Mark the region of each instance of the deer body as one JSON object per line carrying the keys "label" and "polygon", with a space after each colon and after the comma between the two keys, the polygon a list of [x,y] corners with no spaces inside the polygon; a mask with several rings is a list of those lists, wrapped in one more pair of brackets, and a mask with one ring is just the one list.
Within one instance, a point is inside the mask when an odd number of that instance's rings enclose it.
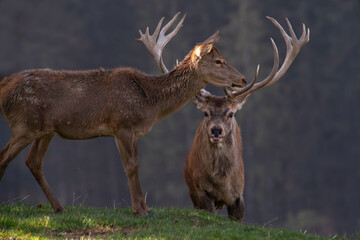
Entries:
{"label": "deer body", "polygon": [[[244,179],[243,175],[244,170],[242,158],[242,147],[241,140],[240,129],[237,125],[233,133],[224,140],[224,143],[219,146],[214,145],[210,142],[202,122],[196,132],[196,133],[192,147],[190,149],[185,165],[185,169],[193,174],[191,175],[198,183],[200,188],[205,192],[206,192],[219,202],[223,202],[227,205],[234,203],[237,198],[241,197],[244,187]],[[190,169],[190,165],[195,167],[194,169]]]}
{"label": "deer body", "polygon": [[103,69],[86,71],[55,71],[47,69],[26,71],[7,77],[2,80],[4,86],[1,90],[1,102],[4,115],[8,120],[10,127],[22,121],[24,125],[34,133],[41,132],[45,133],[54,132],[65,139],[85,139],[103,136],[114,136],[119,129],[133,128],[136,137],[141,137],[150,131],[152,126],[170,114],[182,108],[197,91],[202,88],[205,84],[195,80],[191,75],[174,78],[168,75],[175,75],[171,73],[160,76],[150,76],[130,68],[121,68],[108,70]]}
{"label": "deer body", "polygon": [[242,142],[240,129],[233,116],[235,111],[236,104],[225,97],[220,97],[212,96],[201,102],[195,101],[199,108],[205,112],[205,117],[198,128],[192,145],[190,149],[184,165],[184,174],[185,180],[189,189],[190,196],[195,208],[200,209],[204,209],[213,212],[217,209],[221,209],[224,204],[227,206],[229,218],[236,220],[242,220],[243,216],[244,208],[243,192],[244,188],[244,169],[242,155]]}
{"label": "deer body", "polygon": [[[137,155],[137,139],[149,132],[154,125],[163,119],[181,108],[202,88],[209,84],[225,87],[243,86],[246,78],[229,64],[218,64],[219,59],[226,63],[214,45],[219,39],[217,32],[203,43],[195,46],[178,66],[168,73],[158,76],[150,76],[131,68],[119,68],[108,70],[101,69],[84,71],[55,71],[48,69],[26,71],[6,77],[0,81],[0,103],[1,111],[11,130],[12,136],[9,141],[0,152],[0,181],[8,165],[26,145],[32,144],[26,163],[48,199],[54,211],[59,212],[65,211],[52,192],[44,176],[42,167],[44,156],[52,139],[55,134],[67,139],[86,139],[103,136],[111,136],[115,139],[129,183],[132,207],[135,214],[146,215],[148,208],[143,195],[139,178],[139,163]],[[164,36],[167,41],[174,36],[179,29],[185,17],[168,36]],[[163,29],[160,34],[167,30],[176,19],[178,13]],[[161,21],[156,29],[160,29]]]}

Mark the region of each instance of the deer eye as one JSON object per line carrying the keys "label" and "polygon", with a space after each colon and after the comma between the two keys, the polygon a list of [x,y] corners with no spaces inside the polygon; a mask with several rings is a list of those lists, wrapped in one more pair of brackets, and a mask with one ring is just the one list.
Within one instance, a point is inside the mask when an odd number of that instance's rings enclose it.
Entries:
{"label": "deer eye", "polygon": [[222,63],[222,61],[220,60],[216,60],[215,63],[219,65],[223,64]]}
{"label": "deer eye", "polygon": [[210,117],[209,116],[208,112],[204,112],[204,116],[206,117]]}
{"label": "deer eye", "polygon": [[230,118],[232,118],[234,115],[233,111],[232,113],[231,111],[228,116]]}

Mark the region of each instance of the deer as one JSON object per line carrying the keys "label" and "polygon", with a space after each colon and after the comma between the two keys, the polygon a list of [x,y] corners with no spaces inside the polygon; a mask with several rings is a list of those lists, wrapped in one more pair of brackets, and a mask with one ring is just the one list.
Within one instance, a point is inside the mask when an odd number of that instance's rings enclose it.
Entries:
{"label": "deer", "polygon": [[291,25],[288,19],[286,19],[290,34],[290,37],[275,19],[268,17],[280,31],[286,43],[287,50],[285,60],[279,70],[279,57],[277,48],[275,42],[271,39],[274,55],[274,63],[271,73],[263,80],[256,84],[259,70],[259,64],[258,66],[255,75],[251,83],[239,90],[233,91],[224,88],[226,96],[215,96],[204,90],[197,94],[193,99],[194,104],[204,113],[204,118],[196,131],[195,137],[191,146],[184,164],[184,175],[185,181],[189,190],[189,194],[195,208],[214,212],[226,205],[229,219],[241,222],[243,221],[245,205],[243,194],[245,185],[244,166],[242,155],[243,148],[240,128],[234,116],[237,111],[241,109],[248,99],[251,93],[260,89],[270,86],[282,77],[290,66],[299,52],[302,46],[309,42],[310,38],[310,30],[305,28],[304,23],[302,36],[298,39],[295,34]]}
{"label": "deer", "polygon": [[[259,65],[258,64],[253,80],[247,85],[234,91],[229,90],[226,86],[224,89],[226,96],[214,96],[203,88],[191,99],[197,108],[204,112],[204,118],[197,129],[194,139],[184,164],[184,178],[188,188],[190,197],[195,209],[202,209],[211,212],[221,209],[226,205],[229,219],[241,222],[243,221],[245,205],[243,194],[245,182],[244,171],[244,165],[242,155],[242,141],[240,128],[235,118],[235,113],[241,109],[253,92],[271,85],[278,81],[287,71],[298,54],[302,46],[309,42],[310,38],[310,30],[303,25],[303,30],[300,39],[298,39],[288,19],[286,19],[290,34],[290,37],[280,24],[273,18],[267,17],[279,30],[285,41],[286,47],[286,55],[283,63],[279,70],[279,56],[277,47],[273,39],[270,38],[272,44],[274,57],[273,66],[269,75],[264,79],[256,84],[259,71]],[[150,47],[146,47],[153,57],[162,72],[166,72],[162,62],[158,60],[162,58],[153,51]]]}
{"label": "deer", "polygon": [[[122,67],[111,69],[76,70],[72,71],[66,70],[36,69],[23,71],[3,78],[0,82],[0,105],[2,114],[10,128],[12,134],[8,142],[0,151],[0,181],[8,165],[26,146],[32,144],[30,151],[26,159],[26,164],[47,198],[54,212],[65,212],[65,208],[60,203],[54,195],[43,174],[43,163],[45,154],[54,135],[71,140],[81,140],[99,137],[114,137],[128,181],[132,210],[136,215],[145,216],[149,210],[141,186],[139,175],[139,163],[137,151],[137,140],[151,131],[152,127],[168,116],[182,108],[197,92],[208,84],[233,89],[245,86],[246,77],[225,61],[214,44],[219,40],[219,33],[216,32],[207,39],[193,48],[176,67],[164,74],[156,76],[146,74],[134,68]],[[145,41],[152,46],[155,51],[161,54],[165,46],[178,32],[184,21],[186,14],[180,20],[174,30],[167,34],[168,29],[173,25],[180,13],[178,13],[162,28],[163,17],[159,22],[153,34],[149,34],[148,26],[144,35],[140,30],[140,41]]]}

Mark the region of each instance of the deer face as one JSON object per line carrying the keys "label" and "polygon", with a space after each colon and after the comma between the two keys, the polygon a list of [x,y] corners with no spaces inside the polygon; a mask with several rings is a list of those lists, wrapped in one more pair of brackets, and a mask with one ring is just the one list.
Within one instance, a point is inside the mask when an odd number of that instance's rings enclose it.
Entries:
{"label": "deer face", "polygon": [[219,97],[211,95],[205,97],[198,95],[192,100],[196,106],[204,112],[204,118],[202,123],[203,131],[207,134],[209,141],[213,144],[220,144],[231,134],[234,127],[237,124],[234,116],[236,112],[239,108],[239,105],[234,101],[225,97]]}
{"label": "deer face", "polygon": [[226,61],[220,54],[220,53],[216,47],[213,48],[209,53],[202,57],[202,58],[198,65],[198,70],[203,74],[205,82],[213,85],[221,87],[228,87],[232,88],[237,87],[243,87],[246,83],[246,79],[244,75],[239,72]]}
{"label": "deer face", "polygon": [[219,39],[218,32],[210,37],[203,43],[196,46],[192,52],[191,57],[193,64],[196,65],[198,77],[206,83],[221,87],[231,87],[229,88],[243,87],[246,83],[245,76],[239,72],[224,59],[221,55],[219,51],[214,45]]}

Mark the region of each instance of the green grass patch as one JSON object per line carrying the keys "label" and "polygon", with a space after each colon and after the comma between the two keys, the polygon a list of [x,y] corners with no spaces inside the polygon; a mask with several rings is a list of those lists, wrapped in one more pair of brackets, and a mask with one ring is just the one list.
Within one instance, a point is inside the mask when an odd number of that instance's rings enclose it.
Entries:
{"label": "green grass patch", "polygon": [[49,205],[44,205],[40,207],[29,206],[21,203],[7,205],[0,205],[0,239],[274,239],[278,240],[285,239],[340,239],[338,238],[327,238],[279,229],[244,225],[231,221],[226,218],[203,211],[186,209],[164,208],[152,208],[152,214],[146,217],[141,217],[135,216],[130,208],[112,209],[104,209],[84,207],[66,207],[67,212],[59,214],[53,213]]}

